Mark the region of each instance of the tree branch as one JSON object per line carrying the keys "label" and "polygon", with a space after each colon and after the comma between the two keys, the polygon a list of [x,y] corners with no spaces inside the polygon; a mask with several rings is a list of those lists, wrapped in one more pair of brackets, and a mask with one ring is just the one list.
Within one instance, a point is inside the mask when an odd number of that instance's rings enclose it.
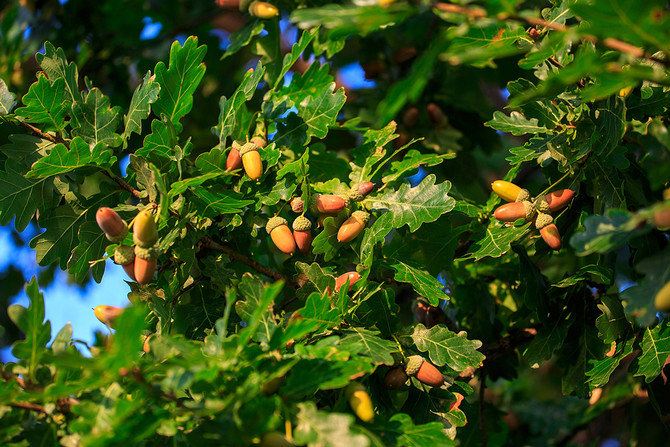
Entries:
{"label": "tree branch", "polygon": [[45,414],[47,414],[47,412],[44,406],[28,402],[17,402],[13,403],[10,403],[6,404],[11,407],[33,411]]}

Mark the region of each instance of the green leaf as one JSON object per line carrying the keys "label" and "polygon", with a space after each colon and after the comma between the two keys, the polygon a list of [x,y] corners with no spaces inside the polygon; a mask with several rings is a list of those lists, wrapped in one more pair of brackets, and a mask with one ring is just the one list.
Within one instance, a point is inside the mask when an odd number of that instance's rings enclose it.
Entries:
{"label": "green leaf", "polygon": [[323,230],[316,236],[312,242],[312,252],[315,254],[323,254],[324,258],[324,261],[328,262],[334,258],[341,245],[337,239],[337,235],[342,219],[334,217],[328,217],[323,220]]}
{"label": "green leaf", "polygon": [[523,27],[515,23],[507,22],[503,26],[497,23],[485,26],[473,26],[467,29],[466,33],[453,39],[448,49],[440,57],[453,65],[460,64],[469,64],[477,67],[494,66],[493,60],[510,56],[521,53],[530,48],[532,41],[528,36]]}
{"label": "green leaf", "polygon": [[[331,346],[326,346],[325,359],[307,352],[303,353],[303,358],[292,370],[281,390],[282,395],[295,399],[310,397],[318,390],[331,390],[344,387],[350,382],[352,377],[359,377],[373,371],[375,367],[367,359],[360,357],[349,357],[347,353],[338,352]],[[297,343],[295,350],[299,353],[303,350],[314,351],[314,346],[303,347]]]}
{"label": "green leaf", "polygon": [[456,442],[448,437],[444,429],[444,425],[439,422],[432,422],[419,425],[415,425],[410,416],[403,413],[397,413],[392,416],[386,424],[384,428],[384,436],[389,441],[384,445],[400,447],[421,447],[433,445],[446,447],[456,445]]}
{"label": "green leaf", "polygon": [[315,332],[319,333],[335,326],[341,321],[341,316],[338,310],[331,307],[331,303],[329,298],[326,294],[314,292],[307,297],[304,307],[296,311],[300,318],[291,319],[282,336],[282,345],[286,344],[289,340],[298,340],[308,334]]}
{"label": "green leaf", "polygon": [[0,115],[6,115],[10,113],[16,104],[15,98],[16,96],[10,92],[7,86],[4,81],[0,78]]}
{"label": "green leaf", "polygon": [[474,243],[471,248],[472,252],[470,256],[476,261],[486,257],[497,258],[508,252],[511,248],[512,243],[522,238],[528,230],[530,223],[517,227],[504,225],[499,222],[492,220],[489,224],[481,238]]}
{"label": "green leaf", "polygon": [[[291,51],[284,56],[281,70],[274,84],[275,90],[279,84],[283,79],[286,74],[301,56],[307,47],[312,41],[318,33],[318,29],[317,28],[307,31],[303,31],[298,41],[292,46]],[[317,65],[316,63],[311,65]]]}
{"label": "green leaf", "polygon": [[50,80],[55,81],[61,78],[64,82],[65,96],[69,104],[75,103],[82,100],[78,85],[78,70],[74,63],[68,63],[62,48],[55,48],[51,43],[47,41],[44,46],[44,53],[36,53],[36,59],[41,68]]}
{"label": "green leaf", "polygon": [[273,320],[272,315],[268,314],[267,309],[273,302],[281,290],[283,283],[278,282],[271,286],[266,286],[257,278],[246,276],[240,281],[238,288],[240,295],[245,299],[235,302],[235,309],[237,313],[247,324],[244,330],[244,334],[240,339],[240,346],[242,346],[242,338],[245,344],[250,337],[257,341],[261,341],[266,342],[270,340],[277,325]]}
{"label": "green leaf", "polygon": [[207,188],[201,187],[192,191],[195,196],[199,199],[199,206],[203,215],[206,216],[215,217],[221,214],[233,214],[240,213],[245,207],[254,203],[253,200],[244,199],[240,194],[230,190],[217,187]]}
{"label": "green leaf", "polygon": [[510,133],[516,136],[528,134],[551,133],[550,129],[547,128],[538,124],[538,119],[534,118],[529,119],[525,117],[521,113],[513,111],[509,116],[497,110],[493,115],[493,119],[484,124],[488,126],[500,131]]}
{"label": "green leaf", "polygon": [[23,117],[28,122],[38,124],[44,124],[44,130],[54,130],[59,132],[63,130],[66,124],[65,120],[65,116],[69,109],[69,105],[66,101],[64,88],[65,82],[62,78],[51,81],[43,74],[39,74],[36,82],[31,85],[27,93],[22,98],[23,107],[18,108],[15,112],[17,116]]}
{"label": "green leaf", "polygon": [[97,283],[101,282],[104,272],[105,266],[105,262],[97,262],[92,266],[88,263],[91,261],[101,261],[105,251],[105,247],[110,243],[95,221],[86,221],[80,228],[78,234],[78,244],[74,250],[67,264],[69,273],[73,276],[74,280],[79,283],[83,283],[89,278],[89,271],[91,271],[93,278]]}
{"label": "green leaf", "polygon": [[191,36],[185,41],[183,47],[175,40],[170,49],[169,64],[167,68],[164,62],[158,62],[154,70],[156,82],[160,85],[160,95],[152,107],[157,116],[165,115],[179,132],[181,128],[180,119],[191,111],[193,104],[193,94],[204,76],[206,69],[203,60],[207,49],[206,45],[198,46],[198,37]]}
{"label": "green leaf", "polygon": [[30,376],[32,378],[42,356],[46,351],[46,346],[51,337],[51,324],[45,320],[44,296],[40,293],[36,278],[34,278],[26,285],[25,290],[30,302],[28,309],[18,304],[10,305],[7,311],[10,318],[21,331],[24,335],[24,340],[19,341],[14,344],[12,350],[13,355],[27,363]]}
{"label": "green leaf", "polygon": [[420,166],[428,167],[440,164],[443,160],[453,158],[457,155],[453,154],[425,154],[413,149],[405,154],[404,158],[400,161],[392,162],[388,174],[382,177],[382,182],[385,184],[395,181],[404,176],[409,172],[414,172]]}
{"label": "green leaf", "polygon": [[264,25],[263,21],[258,20],[249,22],[240,30],[230,35],[230,43],[223,55],[221,56],[221,60],[231,56],[238,52],[243,48],[249,45],[253,41],[255,37],[261,34],[264,30]]}
{"label": "green leaf", "polygon": [[619,296],[614,295],[605,295],[601,297],[601,303],[596,306],[603,313],[596,318],[595,324],[598,329],[599,335],[605,344],[610,344],[618,339],[623,337],[632,331],[632,327],[626,318],[625,312]]}
{"label": "green leaf", "polygon": [[297,424],[295,430],[295,440],[298,445],[310,445],[324,447],[367,447],[371,444],[365,435],[352,433],[352,426],[354,422],[354,417],[350,415],[317,410],[316,404],[312,402],[298,403]]}
{"label": "green leaf", "polygon": [[449,296],[444,293],[442,284],[433,276],[425,270],[415,267],[401,261],[397,260],[391,266],[396,272],[393,278],[398,281],[411,284],[416,291],[420,295],[428,299],[431,305],[436,306],[443,300],[449,300]]}
{"label": "green leaf", "polygon": [[644,377],[646,382],[649,383],[659,375],[670,354],[670,328],[664,323],[656,326],[652,329],[648,328],[644,330],[642,342],[641,343],[642,353],[638,359],[637,369],[635,375]]}
{"label": "green leaf", "polygon": [[550,359],[554,353],[559,350],[565,341],[565,337],[570,326],[570,322],[564,319],[558,319],[538,329],[537,334],[525,348],[522,352],[524,358],[530,365],[534,365]]}
{"label": "green leaf", "polygon": [[447,365],[454,370],[458,372],[462,372],[469,367],[476,368],[480,366],[486,356],[477,351],[482,345],[480,341],[467,339],[465,332],[456,334],[440,324],[429,329],[420,323],[415,326],[414,331],[411,336],[418,350],[422,352],[428,352],[431,361],[437,366]]}
{"label": "green leaf", "polygon": [[593,389],[607,384],[611,375],[614,371],[625,358],[633,352],[633,345],[632,340],[627,340],[622,344],[623,348],[617,345],[617,351],[613,356],[589,361],[591,368],[586,371],[590,388]]}
{"label": "green leaf", "polygon": [[166,159],[175,160],[175,147],[177,143],[177,137],[175,128],[169,121],[154,119],[151,124],[151,133],[144,138],[143,147],[136,151],[137,156],[145,158],[150,161],[160,165]]}
{"label": "green leaf", "polygon": [[73,329],[72,324],[68,322],[63,327],[56,335],[52,343],[51,348],[54,354],[59,354],[64,352],[72,345],[72,341]]}
{"label": "green leaf", "polygon": [[635,270],[644,275],[644,278],[640,280],[636,284],[622,292],[620,297],[627,302],[625,310],[630,320],[644,327],[649,326],[655,321],[656,310],[654,306],[654,298],[660,289],[670,281],[670,247],[650,257],[644,259],[635,266]]}
{"label": "green leaf", "polygon": [[115,147],[121,144],[121,136],[116,133],[121,118],[119,107],[111,107],[109,98],[104,95],[98,88],[93,88],[86,95],[84,101],[76,104],[72,109],[73,125],[74,132],[76,133],[92,146],[99,144]]}
{"label": "green leaf", "polygon": [[14,218],[14,225],[17,230],[22,231],[39,210],[45,211],[53,206],[54,198],[54,190],[51,182],[46,179],[31,180],[24,177],[24,169],[15,160],[7,160],[4,171],[0,171],[0,224],[6,225]]}
{"label": "green leaf", "polygon": [[62,143],[55,145],[47,156],[40,159],[33,164],[30,171],[25,176],[29,178],[42,178],[49,177],[73,171],[84,167],[93,166],[98,166],[104,168],[109,168],[116,162],[116,158],[111,150],[107,148],[101,143],[91,147],[81,137],[75,137],[70,143],[69,149]]}
{"label": "green leaf", "polygon": [[371,362],[377,365],[385,364],[391,366],[395,363],[392,354],[398,351],[397,345],[391,341],[379,337],[379,331],[370,331],[369,329],[354,327],[344,332],[339,344],[340,349],[344,350],[351,353],[362,354],[370,358]]}
{"label": "green leaf", "polygon": [[232,136],[233,139],[246,139],[249,123],[240,118],[249,113],[244,105],[246,101],[250,100],[256,91],[258,85],[265,73],[265,68],[259,61],[256,68],[246,72],[240,84],[228,100],[225,96],[221,97],[219,102],[220,112],[217,125],[212,128],[212,133],[218,138],[219,142],[217,148],[223,150],[226,146],[226,142],[227,138]]}
{"label": "green leaf", "polygon": [[453,209],[456,203],[454,199],[447,195],[451,188],[451,184],[448,180],[440,184],[435,184],[436,179],[435,175],[431,174],[424,178],[420,184],[413,188],[404,183],[397,191],[393,191],[370,198],[366,198],[364,202],[372,205],[373,209],[387,209],[392,216],[391,225],[396,229],[408,224],[411,232],[415,231],[424,223],[431,222]]}
{"label": "green leaf", "polygon": [[139,85],[134,92],[130,103],[128,112],[124,117],[125,128],[122,137],[125,143],[132,133],[142,134],[142,120],[146,119],[150,113],[150,107],[158,98],[160,90],[160,85],[156,80],[149,70],[145,75],[142,84]]}
{"label": "green leaf", "polygon": [[625,210],[611,209],[606,212],[605,215],[594,215],[586,218],[583,225],[584,229],[581,233],[576,233],[571,237],[570,242],[571,246],[576,250],[578,254],[583,256],[595,253],[606,253],[614,250],[625,244],[633,238],[645,233],[649,230],[639,226],[639,219],[635,218],[631,213]]}

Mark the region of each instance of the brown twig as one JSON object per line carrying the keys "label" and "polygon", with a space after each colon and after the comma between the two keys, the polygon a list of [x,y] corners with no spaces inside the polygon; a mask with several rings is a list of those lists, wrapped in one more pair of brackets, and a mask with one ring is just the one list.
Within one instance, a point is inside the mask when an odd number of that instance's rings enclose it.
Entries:
{"label": "brown twig", "polygon": [[143,197],[142,193],[120,177],[106,170],[101,171],[108,177],[116,183],[123,189],[127,191],[137,199],[142,199]]}
{"label": "brown twig", "polygon": [[238,252],[231,247],[228,246],[215,241],[207,236],[201,239],[202,247],[210,248],[224,253],[233,259],[246,265],[263,274],[276,280],[284,280],[287,285],[295,288],[297,285],[293,279],[288,277],[277,271],[268,267],[249,257]]}
{"label": "brown twig", "polygon": [[33,411],[45,414],[47,414],[47,412],[44,406],[28,402],[16,402],[7,404],[11,407]]}
{"label": "brown twig", "polygon": [[17,120],[18,124],[23,127],[35,136],[42,139],[49,141],[53,143],[60,143],[65,144],[65,140],[58,136],[45,132],[34,126],[24,121]]}

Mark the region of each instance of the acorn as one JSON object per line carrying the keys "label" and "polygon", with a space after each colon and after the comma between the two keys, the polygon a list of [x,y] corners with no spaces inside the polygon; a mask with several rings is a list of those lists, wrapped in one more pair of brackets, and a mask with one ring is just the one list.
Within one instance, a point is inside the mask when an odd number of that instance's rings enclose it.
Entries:
{"label": "acorn", "polygon": [[347,203],[345,199],[339,196],[330,194],[316,194],[313,199],[314,205],[316,209],[319,213],[326,214],[333,214],[337,213],[341,211],[346,207]]}
{"label": "acorn", "polygon": [[311,221],[304,216],[299,216],[294,220],[292,224],[293,232],[293,236],[295,243],[297,247],[300,252],[305,253],[309,252],[311,245],[312,240],[311,229]]}
{"label": "acorn", "polygon": [[261,1],[253,1],[249,7],[249,13],[252,15],[261,19],[270,19],[279,16],[279,11],[277,7],[267,2]]}
{"label": "acorn", "polygon": [[402,367],[395,367],[388,371],[385,377],[384,382],[387,388],[392,389],[398,389],[402,387],[407,383],[408,377],[405,371]]}
{"label": "acorn", "polygon": [[291,199],[290,204],[292,211],[299,214],[304,212],[304,202],[302,198],[300,197],[295,197]]}
{"label": "acorn", "polygon": [[619,96],[623,98],[627,97],[632,92],[633,88],[632,86],[627,86],[629,87],[625,87],[619,90]]}
{"label": "acorn", "polygon": [[145,248],[151,247],[158,241],[158,227],[152,212],[149,208],[139,212],[137,216],[135,217],[133,225],[133,239],[136,245]]}
{"label": "acorn", "polygon": [[278,249],[284,253],[290,255],[294,253],[296,248],[296,244],[292,233],[287,224],[286,219],[276,216],[268,220],[266,227],[266,232],[270,235],[273,242]]}
{"label": "acorn", "polygon": [[131,279],[135,281],[134,267],[135,255],[133,247],[128,246],[124,245],[120,245],[115,248],[114,256],[113,260],[115,264],[122,266],[124,270]]}
{"label": "acorn", "polygon": [[372,401],[366,389],[360,384],[356,382],[352,382],[347,387],[345,391],[346,396],[353,411],[359,419],[365,422],[371,422],[374,418],[374,411]]}
{"label": "acorn", "polygon": [[253,180],[260,178],[263,172],[263,166],[260,154],[258,151],[259,147],[253,142],[247,142],[240,149],[243,166],[248,177]]}
{"label": "acorn", "polygon": [[434,387],[441,387],[444,383],[444,377],[434,365],[424,359],[422,356],[416,355],[408,357],[405,371],[409,376],[413,376],[422,383]]}
{"label": "acorn", "polygon": [[355,211],[340,227],[338,231],[337,238],[340,243],[345,243],[354,239],[362,232],[369,220],[370,214],[364,211]]}
{"label": "acorn", "polygon": [[418,121],[419,115],[420,113],[418,108],[414,106],[410,106],[403,114],[402,121],[405,126],[409,128],[414,127]]}
{"label": "acorn", "polygon": [[242,159],[239,151],[240,147],[239,142],[233,141],[232,145],[226,159],[226,170],[228,172],[240,169],[242,166]]}
{"label": "acorn", "polygon": [[547,203],[548,211],[557,211],[565,207],[571,200],[574,196],[575,192],[570,189],[564,189],[560,190],[554,191],[544,196],[544,200]]}
{"label": "acorn", "polygon": [[670,312],[670,282],[667,282],[656,294],[654,300],[654,305],[657,310],[664,312]]}
{"label": "acorn", "polygon": [[152,280],[157,267],[157,258],[159,253],[156,246],[145,248],[138,245],[135,249],[134,275],[137,282],[142,285],[148,284]]}
{"label": "acorn", "polygon": [[440,106],[434,103],[429,103],[426,107],[427,112],[430,120],[439,127],[446,125],[448,121],[446,116]]}
{"label": "acorn", "polygon": [[524,201],[522,202],[513,202],[504,204],[498,207],[494,212],[494,217],[498,220],[504,222],[513,222],[520,219],[530,220],[535,213],[535,209],[532,203],[528,201]]}
{"label": "acorn", "polygon": [[349,282],[349,287],[353,286],[361,277],[359,273],[355,271],[351,271],[341,275],[336,278],[335,285],[335,292],[339,292],[340,288]]}
{"label": "acorn", "polygon": [[653,222],[656,227],[661,230],[665,230],[670,229],[670,206],[663,207],[657,207],[654,212],[653,217]]}
{"label": "acorn", "polygon": [[119,316],[123,313],[124,309],[120,307],[113,306],[107,305],[98,305],[93,309],[95,317],[101,322],[109,327],[113,327],[115,323]]}
{"label": "acorn", "polygon": [[355,185],[350,189],[349,194],[349,199],[355,201],[362,201],[366,195],[370,193],[374,187],[374,183],[370,182],[362,182],[356,185]]}
{"label": "acorn", "polygon": [[150,333],[149,335],[145,335],[143,338],[143,342],[142,351],[148,354],[149,353],[151,349],[150,345],[150,341],[152,337],[152,336]]}
{"label": "acorn", "polygon": [[100,207],[96,213],[96,221],[101,230],[102,230],[109,241],[116,243],[121,242],[125,237],[128,232],[128,225],[113,209],[106,207]]}
{"label": "acorn", "polygon": [[525,201],[529,199],[530,195],[528,191],[510,182],[502,180],[495,180],[491,185],[492,189],[499,197],[508,202]]}
{"label": "acorn", "polygon": [[559,250],[561,247],[561,238],[557,226],[553,223],[553,219],[550,215],[540,212],[537,216],[535,223],[536,228],[539,229],[541,237],[550,248],[554,250]]}

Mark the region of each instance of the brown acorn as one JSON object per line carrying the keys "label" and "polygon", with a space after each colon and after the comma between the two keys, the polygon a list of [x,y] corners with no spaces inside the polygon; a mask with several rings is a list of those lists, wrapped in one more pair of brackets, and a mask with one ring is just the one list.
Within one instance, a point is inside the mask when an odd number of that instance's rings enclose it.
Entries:
{"label": "brown acorn", "polygon": [[374,187],[374,183],[367,181],[369,182],[362,182],[352,187],[349,192],[349,199],[355,201],[362,201],[366,195],[370,193]]}
{"label": "brown acorn", "polygon": [[294,220],[292,224],[293,230],[293,236],[295,243],[298,248],[299,252],[305,253],[309,252],[311,245],[312,240],[311,229],[311,221],[304,216],[299,216]]}
{"label": "brown acorn", "polygon": [[266,232],[270,235],[273,242],[278,249],[284,253],[290,255],[294,253],[296,248],[296,244],[292,233],[287,224],[286,219],[276,216],[270,219],[269,219],[266,225]]}
{"label": "brown acorn", "polygon": [[136,245],[145,248],[151,247],[158,241],[158,227],[151,209],[146,209],[139,212],[137,216],[135,217],[133,225],[133,239]]}
{"label": "brown acorn", "polygon": [[124,245],[120,245],[116,247],[114,254],[114,261],[117,265],[121,265],[124,270],[131,279],[135,281],[134,266],[135,259],[135,255],[133,247],[128,246]]}
{"label": "brown acorn", "polygon": [[540,229],[540,234],[542,238],[549,247],[554,250],[560,250],[562,243],[559,231],[556,225],[552,223]]}
{"label": "brown acorn", "polygon": [[353,284],[357,282],[361,277],[359,273],[355,271],[351,271],[341,275],[336,278],[335,285],[335,292],[339,292],[340,288],[349,282],[349,287],[353,286]]}
{"label": "brown acorn", "polygon": [[109,241],[117,243],[122,241],[128,232],[128,225],[113,209],[106,207],[100,207],[96,213],[96,221],[101,230],[102,230]]}
{"label": "brown acorn", "polygon": [[533,204],[527,200],[522,202],[513,202],[504,204],[498,207],[494,212],[494,217],[498,220],[504,222],[513,222],[519,219],[523,219],[530,220],[535,212]]}
{"label": "brown acorn", "polygon": [[333,214],[337,213],[341,211],[346,207],[347,203],[345,199],[339,196],[330,194],[329,195],[321,194],[315,195],[313,200],[315,208],[319,213],[326,214]]}
{"label": "brown acorn", "polygon": [[444,377],[436,367],[419,355],[416,355],[408,357],[405,371],[409,376],[413,376],[422,383],[434,387],[441,387],[444,383]]}
{"label": "brown acorn", "polygon": [[115,323],[119,316],[123,313],[124,309],[120,307],[105,305],[99,305],[94,308],[94,314],[99,321],[108,326],[113,327]]}
{"label": "brown acorn", "polygon": [[664,207],[657,207],[654,212],[653,216],[653,220],[654,224],[657,228],[661,230],[665,230],[670,229],[670,206],[666,206]]}
{"label": "brown acorn", "polygon": [[355,211],[340,227],[338,231],[337,238],[340,243],[344,243],[349,242],[357,237],[362,232],[369,220],[370,214],[364,211]]}
{"label": "brown acorn", "polygon": [[402,120],[404,125],[409,128],[414,127],[418,121],[419,115],[419,110],[416,106],[411,106],[404,112]]}
{"label": "brown acorn", "polygon": [[401,64],[410,60],[414,58],[417,54],[417,49],[414,47],[401,47],[393,53],[393,59],[396,64]]}
{"label": "brown acorn", "polygon": [[575,192],[570,189],[561,189],[563,190],[558,190],[545,195],[544,199],[547,203],[549,211],[556,211],[561,209],[565,207],[571,201],[574,196]]}
{"label": "brown acorn", "polygon": [[258,151],[259,147],[253,142],[249,142],[240,147],[240,152],[244,169],[248,177],[253,180],[260,178],[263,173],[263,166],[261,157]]}
{"label": "brown acorn", "polygon": [[429,103],[426,107],[427,112],[430,119],[433,123],[439,127],[446,125],[448,121],[446,116],[440,106],[434,103]]}
{"label": "brown acorn", "polygon": [[240,146],[238,142],[233,141],[231,148],[227,156],[226,163],[226,171],[232,171],[240,169],[242,166],[242,158],[239,150]]}
{"label": "brown acorn", "polygon": [[407,383],[408,377],[405,371],[402,367],[396,367],[389,370],[386,375],[384,381],[387,388],[392,389],[398,389],[402,387]]}
{"label": "brown acorn", "polygon": [[144,248],[138,245],[135,249],[134,275],[137,282],[142,285],[147,284],[152,281],[157,265],[158,249],[155,247]]}

